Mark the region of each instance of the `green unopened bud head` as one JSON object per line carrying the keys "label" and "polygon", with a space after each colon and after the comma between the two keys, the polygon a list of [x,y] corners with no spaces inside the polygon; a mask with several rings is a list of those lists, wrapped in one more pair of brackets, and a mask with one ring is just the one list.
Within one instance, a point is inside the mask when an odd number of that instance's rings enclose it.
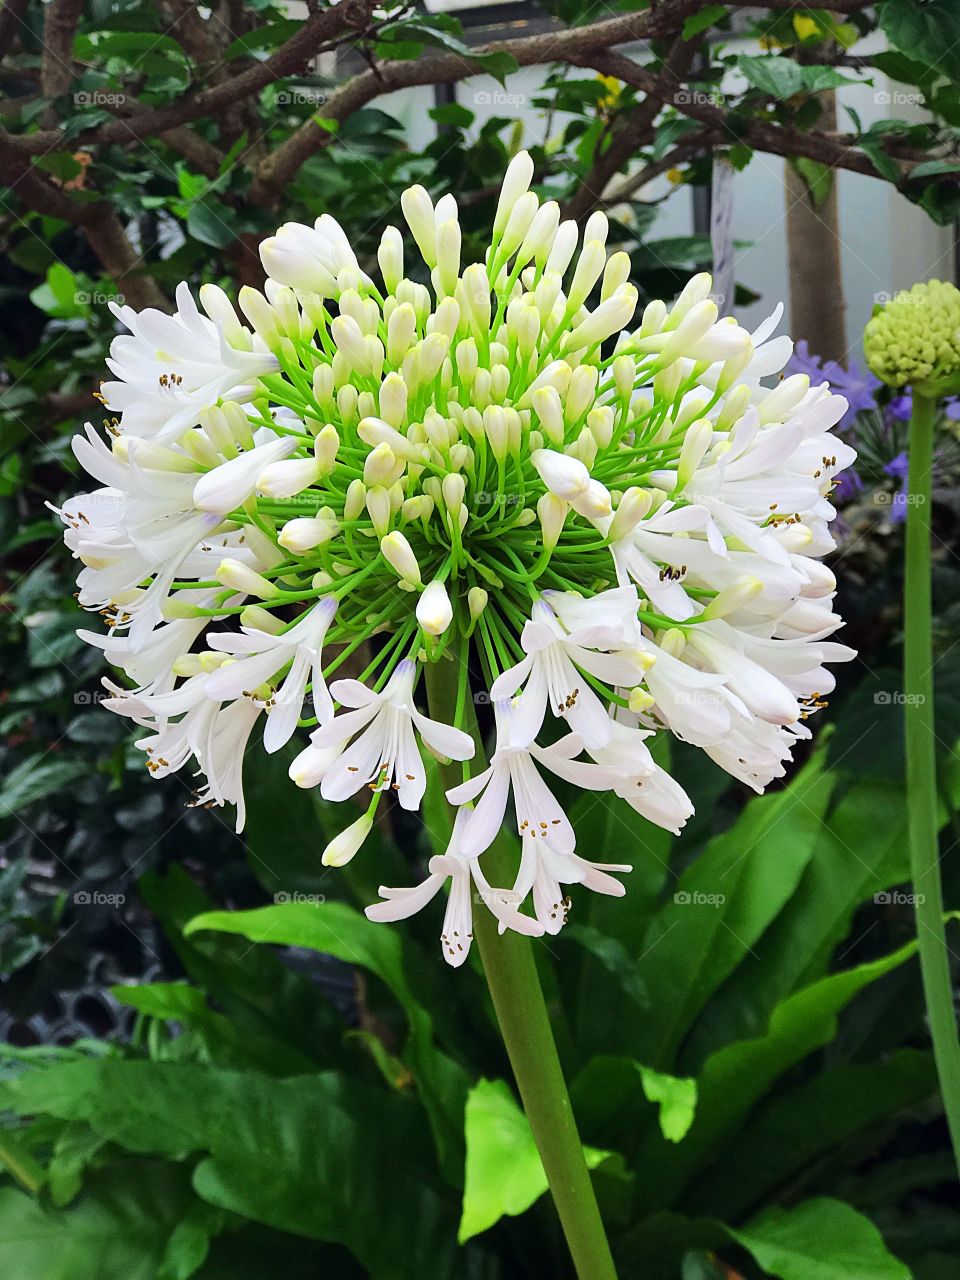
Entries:
{"label": "green unopened bud head", "polygon": [[867,362],[873,373],[888,385],[897,388],[909,385],[924,394],[948,394],[960,385],[960,291],[951,283],[932,280],[916,285],[875,308],[864,333],[864,348]]}

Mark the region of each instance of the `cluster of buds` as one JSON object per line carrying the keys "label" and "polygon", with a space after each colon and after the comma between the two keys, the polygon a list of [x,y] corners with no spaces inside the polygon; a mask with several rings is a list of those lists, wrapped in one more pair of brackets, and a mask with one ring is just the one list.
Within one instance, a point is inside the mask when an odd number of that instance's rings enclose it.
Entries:
{"label": "cluster of buds", "polygon": [[[385,889],[375,919],[409,914],[452,878],[443,949],[453,964],[465,957],[473,883],[504,928],[555,933],[567,915],[567,884],[620,894],[613,869],[576,854],[574,831],[541,771],[581,788],[609,791],[659,825],[678,831],[693,808],[680,786],[655,763],[646,740],[663,729],[694,744],[757,791],[778,775],[833,682],[824,664],[852,656],[832,640],[834,579],[820,558],[832,549],[830,489],[853,452],[831,434],[846,401],[799,375],[766,386],[791,356],[790,340],[771,337],[780,312],[754,334],[717,312],[708,275],[695,276],[671,305],[652,300],[640,313],[628,255],[607,250],[608,220],[595,212],[582,232],[531,190],[533,162],[521,152],[506,173],[484,262],[463,264],[456,200],[412,187],[400,202],[421,261],[409,264],[401,230],[388,227],[378,248],[379,281],[362,269],[341,226],[325,214],[312,227],[289,223],[261,245],[266,290],[241,289],[238,311],[219,288],[179,289],[177,315],[116,309],[131,335],[115,339],[102,399],[112,415],[109,446],[92,427],[74,443],[78,458],[103,487],[63,505],[67,541],[81,562],[80,602],[107,618],[108,633],[82,633],[127,675],[105,704],[146,728],[140,743],[157,778],[195,759],[205,779],[198,802],[236,804],[243,825],[243,752],[258,721],[269,752],[306,729],[311,735],[290,768],[293,781],[340,802],[368,791],[367,809],[326,848],[324,862],[340,866],[359,850],[385,793],[416,810],[428,784],[421,743],[443,759],[463,761],[463,783],[447,792],[459,809],[452,842],[416,890]],[[490,886],[480,866],[512,796],[520,847],[513,885]],[[453,697],[443,720],[424,714],[421,677],[426,664],[451,664]],[[479,746],[467,706],[484,699],[494,703],[496,740],[489,769],[470,770]]]}

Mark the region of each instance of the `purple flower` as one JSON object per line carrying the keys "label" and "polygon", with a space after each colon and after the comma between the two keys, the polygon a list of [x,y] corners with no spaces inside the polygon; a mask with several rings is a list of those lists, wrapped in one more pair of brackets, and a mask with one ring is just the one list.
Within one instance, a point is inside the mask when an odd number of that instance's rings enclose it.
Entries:
{"label": "purple flower", "polygon": [[909,391],[892,398],[887,407],[889,417],[898,422],[908,421],[912,412],[912,395]]}
{"label": "purple flower", "polygon": [[838,474],[835,479],[834,498],[837,503],[849,502],[863,487],[863,481],[855,469],[851,467]]}
{"label": "purple flower", "polygon": [[884,466],[885,473],[902,482],[906,482],[908,470],[908,455],[906,451],[902,451]]}
{"label": "purple flower", "polygon": [[890,514],[891,523],[898,524],[905,520],[907,512],[907,493],[908,455],[906,451],[902,451],[888,463],[884,467],[884,472],[900,482],[900,487],[893,497]]}
{"label": "purple flower", "polygon": [[857,363],[851,360],[848,371],[835,361],[824,361],[818,356],[810,355],[807,341],[801,339],[796,345],[788,367],[788,372],[806,374],[814,386],[826,380],[830,383],[832,390],[844,396],[848,402],[848,408],[838,424],[839,431],[852,426],[858,413],[876,407],[875,393],[882,383],[867,370],[863,372]]}

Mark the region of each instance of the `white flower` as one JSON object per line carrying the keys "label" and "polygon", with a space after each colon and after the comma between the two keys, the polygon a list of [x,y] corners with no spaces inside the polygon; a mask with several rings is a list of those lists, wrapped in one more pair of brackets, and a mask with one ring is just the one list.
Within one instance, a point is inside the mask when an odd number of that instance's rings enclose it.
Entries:
{"label": "white flower", "polygon": [[[543,601],[533,605],[532,617],[525,624],[519,640],[528,657],[499,676],[490,692],[494,702],[510,697],[521,685],[525,686],[511,719],[511,746],[525,747],[533,741],[542,726],[548,702],[555,715],[563,717],[588,746],[600,746],[610,739],[610,724],[604,704],[589,685],[585,672],[613,685],[631,686],[639,682],[643,673],[629,658],[599,650],[624,642],[623,619],[614,620],[598,608],[594,624],[587,622],[568,633],[559,623],[553,609]],[[589,612],[591,602],[585,602],[584,612]]]}
{"label": "white flower", "polygon": [[519,903],[532,891],[536,915],[546,932],[557,933],[567,916],[559,884],[582,883],[598,892],[622,895],[624,887],[607,874],[610,870],[629,871],[629,866],[592,863],[576,855],[574,827],[536,768],[538,763],[576,786],[591,790],[610,790],[619,780],[618,771],[571,758],[582,751],[583,743],[575,734],[549,747],[510,747],[510,709],[504,702],[496,705],[498,745],[488,768],[470,780],[447,791],[447,798],[460,806],[476,801],[475,808],[465,821],[459,848],[467,858],[476,858],[488,848],[503,825],[508,799],[513,794],[517,831],[521,841],[521,862],[513,892]]}
{"label": "white flower", "polygon": [[450,885],[441,934],[441,953],[451,967],[460,967],[468,957],[473,937],[472,886],[476,885],[477,897],[497,917],[501,933],[508,928],[528,936],[541,936],[544,927],[535,919],[519,912],[511,903],[513,892],[489,886],[478,859],[468,859],[460,849],[460,839],[468,811],[460,808],[456,815],[452,834],[444,854],[432,856],[428,864],[429,874],[419,885],[407,888],[379,888],[382,901],[365,908],[366,917],[377,922],[391,922],[407,918],[427,906],[449,880]]}
{"label": "white flower", "polygon": [[111,310],[132,335],[115,337],[107,363],[119,381],[104,382],[99,389],[107,410],[119,414],[122,431],[134,436],[159,440],[173,439],[198,423],[203,412],[222,398],[244,399],[257,378],[278,368],[276,358],[236,322],[237,338],[249,344],[245,349],[228,343],[221,325],[200,313],[186,284],[180,284],[176,290],[177,312],[172,316],[150,307],[139,314],[128,306],[111,305]]}
{"label": "white flower", "polygon": [[[415,728],[428,746],[443,757],[458,760],[470,759],[476,750],[472,738],[461,730],[432,720],[415,709],[413,695],[417,674],[415,662],[402,660],[382,693],[374,693],[356,680],[337,680],[330,688],[335,699],[352,710],[338,715],[312,735],[312,747],[319,749],[339,744],[338,755],[325,770],[320,785],[321,795],[327,800],[345,800],[365,785],[373,790],[395,789],[402,808],[418,809],[426,787],[426,777],[414,732]],[[350,746],[342,747],[349,738],[354,738]]]}
{"label": "white flower", "polygon": [[234,655],[239,660],[226,662],[206,678],[205,691],[207,696],[218,701],[228,701],[242,696],[255,698],[260,687],[273,681],[276,674],[289,665],[289,670],[277,688],[266,700],[268,719],[264,734],[264,748],[273,753],[286,743],[294,733],[302,711],[308,679],[312,679],[312,699],[318,722],[322,725],[333,717],[333,704],[323,676],[322,663],[323,641],[336,613],[336,599],[329,597],[323,599],[285,632],[275,635],[244,626],[240,632],[211,633],[206,637],[213,650]]}
{"label": "white flower", "polygon": [[[581,229],[533,191],[534,162],[522,151],[508,166],[487,251],[468,263],[455,198],[412,187],[400,202],[423,263],[395,226],[382,235],[376,283],[362,268],[342,226],[326,213],[311,227],[288,223],[261,244],[265,289],[240,288],[237,309],[220,288],[177,289],[178,313],[116,311],[131,333],[114,341],[104,395],[110,444],[89,426],[73,449],[99,488],[65,502],[59,512],[77,568],[80,605],[101,611],[110,634],[81,633],[124,673],[105,705],[144,726],[150,771],[157,777],[196,761],[202,804],[242,803],[242,752],[261,713],[268,752],[294,736],[312,690],[317,726],[290,766],[291,780],[337,802],[369,788],[369,806],[323,853],[330,866],[355,857],[377,809],[394,791],[402,808],[418,808],[427,782],[418,737],[444,758],[470,759],[476,745],[461,726],[426,718],[413,704],[419,662],[443,662],[450,718],[486,685],[496,702],[497,744],[489,769],[449,793],[460,806],[455,838],[418,889],[388,891],[374,915],[406,914],[452,880],[447,937],[468,938],[471,883],[505,928],[556,932],[567,913],[566,884],[622,893],[611,867],[578,856],[572,826],[539,770],[547,768],[575,789],[608,790],[653,822],[677,832],[691,813],[691,801],[648,750],[652,734],[667,731],[704,751],[720,766],[759,791],[780,775],[834,683],[828,667],[852,654],[834,641],[836,579],[819,561],[833,549],[831,489],[853,452],[833,434],[846,402],[800,375],[772,382],[790,354],[790,339],[772,337],[782,308],[752,334],[716,310],[707,273],[693,277],[672,304],[652,299],[631,333],[636,297],[625,252],[607,252],[608,218],[596,211]],[[490,889],[479,861],[503,822],[511,794],[523,840],[514,886]],[[549,747],[539,742],[548,706],[573,732]],[[360,679],[328,681],[362,655]]]}

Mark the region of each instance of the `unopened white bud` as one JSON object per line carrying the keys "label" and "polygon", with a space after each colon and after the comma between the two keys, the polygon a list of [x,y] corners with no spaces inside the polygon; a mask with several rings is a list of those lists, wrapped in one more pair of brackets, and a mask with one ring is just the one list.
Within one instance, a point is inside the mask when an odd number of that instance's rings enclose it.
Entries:
{"label": "unopened white bud", "polygon": [[721,589],[714,598],[704,609],[701,616],[704,620],[723,618],[743,607],[756,597],[763,590],[763,584],[757,577],[743,576]]}
{"label": "unopened white bud", "polygon": [[549,492],[540,497],[537,504],[537,513],[541,527],[543,544],[547,549],[551,550],[556,546],[562,531],[568,509],[568,504],[553,493]]}
{"label": "unopened white bud", "polygon": [[273,499],[283,499],[292,497],[313,485],[320,477],[320,467],[314,457],[291,459],[270,464],[260,474],[257,481],[257,488],[260,493]]}
{"label": "unopened white bud", "polygon": [[321,859],[323,865],[337,867],[345,866],[359,851],[373,826],[373,817],[369,814],[364,814],[327,844]]}
{"label": "unopened white bud", "polygon": [[479,617],[486,607],[489,599],[488,592],[482,588],[474,586],[468,592],[467,599],[468,607],[471,618],[475,619]]}
{"label": "unopened white bud", "polygon": [[494,220],[493,232],[495,237],[504,230],[516,203],[529,189],[534,173],[534,164],[528,152],[522,150],[513,159],[505,172]]}
{"label": "unopened white bud", "polygon": [[443,499],[448,511],[455,516],[463,505],[466,483],[463,476],[458,473],[451,473],[443,477],[441,487]]}
{"label": "unopened white bud", "polygon": [[339,525],[336,519],[317,516],[298,518],[288,521],[283,527],[278,536],[278,543],[293,554],[303,554],[333,539],[339,533]]}
{"label": "unopened white bud", "polygon": [[403,534],[396,530],[381,539],[380,548],[384,557],[402,580],[418,587],[421,582],[421,574],[419,564],[409,542]]}
{"label": "unopened white bud", "polygon": [[542,449],[532,452],[531,460],[547,488],[553,493],[566,501],[571,501],[587,491],[590,481],[589,472],[584,464],[576,459],[551,450]]}
{"label": "unopened white bud", "polygon": [[652,496],[649,491],[638,487],[628,488],[621,498],[608,531],[607,536],[610,542],[616,542],[629,535],[650,510],[652,503]]}
{"label": "unopened white bud", "polygon": [[428,267],[432,268],[437,266],[436,246],[435,213],[430,196],[422,186],[416,185],[401,193],[401,207],[412,234]]}
{"label": "unopened white bud", "polygon": [[365,508],[366,502],[366,487],[360,479],[354,479],[348,486],[344,502],[344,520],[353,521],[357,520]]}
{"label": "unopened white bud", "polygon": [[548,385],[540,388],[532,394],[532,407],[538,418],[545,435],[552,445],[562,448],[564,441],[564,413],[560,395],[556,388]]}
{"label": "unopened white bud", "polygon": [[810,384],[809,376],[804,374],[796,374],[785,378],[764,398],[759,407],[759,418],[762,426],[773,422],[784,421],[801,402],[808,392]]}
{"label": "unopened white bud", "polygon": [[225,587],[264,599],[271,599],[279,594],[279,588],[256,571],[236,559],[226,558],[218,566],[215,576]]}
{"label": "unopened white bud", "polygon": [[383,234],[377,255],[384,283],[388,294],[394,294],[403,276],[403,239],[399,230],[391,225],[386,228]]}
{"label": "unopened white bud", "polygon": [[713,437],[713,424],[709,419],[703,418],[694,423],[688,430],[684,438],[677,470],[677,482],[679,487],[684,486],[693,476],[711,445]]}
{"label": "unopened white bud", "polygon": [[438,636],[444,633],[450,625],[453,617],[452,606],[446,588],[440,580],[433,580],[421,594],[416,607],[416,618],[422,629],[429,635]]}

